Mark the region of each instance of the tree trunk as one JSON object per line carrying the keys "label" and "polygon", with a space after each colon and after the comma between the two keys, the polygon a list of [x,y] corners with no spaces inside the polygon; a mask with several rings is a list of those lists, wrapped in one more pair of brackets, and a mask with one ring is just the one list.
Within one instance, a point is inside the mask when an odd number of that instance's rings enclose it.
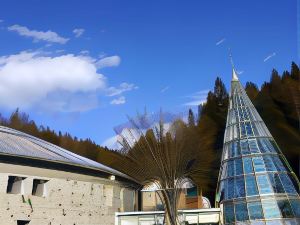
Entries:
{"label": "tree trunk", "polygon": [[178,194],[176,190],[174,189],[170,189],[168,190],[164,190],[160,191],[159,196],[160,196],[165,208],[165,211],[166,225],[180,225],[180,222],[178,216]]}

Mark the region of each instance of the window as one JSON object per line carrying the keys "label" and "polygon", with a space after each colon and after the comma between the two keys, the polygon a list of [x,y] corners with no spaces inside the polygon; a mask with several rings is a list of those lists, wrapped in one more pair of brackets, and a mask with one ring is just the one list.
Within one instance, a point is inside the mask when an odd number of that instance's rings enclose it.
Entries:
{"label": "window", "polygon": [[273,158],[274,164],[276,167],[278,171],[287,171],[286,167],[284,166],[281,160],[278,156],[274,156]]}
{"label": "window", "polygon": [[249,147],[248,149],[248,144],[247,140],[241,140],[240,142],[240,146],[242,154],[245,155],[246,154],[250,154]]}
{"label": "window", "polygon": [[248,203],[249,215],[251,220],[261,219],[263,218],[261,204],[261,203],[257,201],[255,202],[250,202]]}
{"label": "window", "polygon": [[47,195],[47,188],[46,183],[49,181],[47,180],[35,179],[34,178],[33,183],[32,195],[43,197],[46,197]]}
{"label": "window", "polygon": [[252,175],[247,175],[249,176],[245,176],[246,182],[246,186],[247,196],[251,196],[258,195],[258,192],[256,184],[255,177]]}
{"label": "window", "polygon": [[281,213],[283,218],[286,218],[293,217],[293,213],[289,202],[286,198],[285,200],[279,200],[277,201],[279,209],[280,209]]}
{"label": "window", "polygon": [[251,154],[252,153],[259,153],[259,150],[255,139],[249,139],[248,141]]}
{"label": "window", "polygon": [[300,200],[296,199],[290,199],[290,202],[295,215],[295,217],[300,217]]}
{"label": "window", "polygon": [[231,145],[231,157],[235,157],[240,155],[240,151],[238,147],[238,143],[236,142],[232,142]]}
{"label": "window", "polygon": [[296,191],[294,186],[290,178],[287,174],[280,174],[280,178],[284,187],[284,188],[287,193],[293,194],[297,194],[297,191]]}
{"label": "window", "polygon": [[245,174],[253,173],[253,169],[252,160],[250,157],[247,157],[243,158],[243,161]]}
{"label": "window", "polygon": [[225,210],[225,220],[226,224],[228,223],[230,224],[235,221],[234,208],[232,203],[229,203],[224,205],[225,209],[224,212]]}
{"label": "window", "polygon": [[274,173],[276,174],[270,173],[269,175],[269,179],[273,188],[275,194],[276,193],[285,193],[285,191],[283,187],[280,179],[278,174]]}
{"label": "window", "polygon": [[240,123],[241,133],[241,138],[247,137],[246,136],[246,130],[245,123]]}
{"label": "window", "polygon": [[278,208],[277,203],[275,199],[270,199],[268,200],[262,200],[262,205],[264,212],[265,218],[267,219],[276,218],[280,218],[281,216],[280,212]]}
{"label": "window", "polygon": [[242,176],[240,177],[236,177],[235,180],[235,184],[234,189],[235,187],[235,194],[234,192],[235,198],[245,197],[245,190],[244,177]]}
{"label": "window", "polygon": [[273,162],[274,157],[269,155],[267,155],[263,156],[263,157],[267,172],[268,171],[277,171],[277,170]]}
{"label": "window", "polygon": [[239,203],[235,205],[236,220],[239,221],[245,221],[249,219],[247,207],[246,203],[242,202],[244,203]]}
{"label": "window", "polygon": [[31,222],[29,221],[25,220],[27,221],[23,220],[17,220],[17,225],[27,225]]}
{"label": "window", "polygon": [[24,194],[24,179],[26,179],[26,177],[10,176],[8,177],[7,192],[7,193],[12,194]]}
{"label": "window", "polygon": [[243,169],[242,160],[240,157],[239,159],[235,159],[234,163],[235,161],[235,175],[237,176],[243,174]]}
{"label": "window", "polygon": [[262,157],[261,156],[259,157],[253,157],[253,161],[255,172],[263,172],[265,171],[265,167],[264,162]]}
{"label": "window", "polygon": [[230,160],[232,161],[228,161],[227,164],[228,168],[227,169],[228,177],[234,176],[234,161]]}
{"label": "window", "polygon": [[234,180],[233,178],[229,178],[228,180],[227,193],[228,193],[227,195],[228,199],[232,199],[234,196]]}
{"label": "window", "polygon": [[253,136],[253,133],[252,128],[250,122],[246,122],[245,125],[247,131],[247,135],[249,136]]}
{"label": "window", "polygon": [[273,192],[271,186],[267,177],[267,175],[260,175],[258,176],[257,177],[257,181],[260,193],[262,194],[266,194],[271,193]]}

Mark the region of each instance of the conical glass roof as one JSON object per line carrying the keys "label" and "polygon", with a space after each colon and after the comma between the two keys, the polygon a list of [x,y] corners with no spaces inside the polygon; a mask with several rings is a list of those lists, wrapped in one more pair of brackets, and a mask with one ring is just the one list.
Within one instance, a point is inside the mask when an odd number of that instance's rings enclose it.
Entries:
{"label": "conical glass roof", "polygon": [[231,84],[231,89],[223,149],[218,185],[216,201],[222,210],[222,224],[253,224],[258,225],[300,224],[300,204],[298,179],[292,171],[285,158],[268,129],[256,110],[239,81],[235,71],[233,68],[233,78]]}

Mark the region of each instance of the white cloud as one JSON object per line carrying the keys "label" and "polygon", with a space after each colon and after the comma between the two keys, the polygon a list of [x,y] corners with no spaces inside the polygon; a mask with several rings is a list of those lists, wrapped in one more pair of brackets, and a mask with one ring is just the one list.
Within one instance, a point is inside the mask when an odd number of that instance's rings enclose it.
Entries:
{"label": "white cloud", "polygon": [[216,41],[216,46],[217,46],[223,43],[226,39],[224,38],[222,39],[217,42]]}
{"label": "white cloud", "polygon": [[191,95],[185,97],[192,99],[192,100],[184,104],[186,106],[197,106],[206,102],[207,98],[207,95],[210,90],[206,89],[207,90],[202,90]]}
{"label": "white cloud", "polygon": [[131,84],[124,82],[119,85],[119,87],[111,87],[107,88],[107,96],[114,96],[119,95],[125,92],[137,89],[139,88],[133,84]]}
{"label": "white cloud", "polygon": [[119,105],[127,103],[126,102],[126,98],[124,96],[120,96],[119,98],[114,99],[109,103],[113,105]]}
{"label": "white cloud", "polygon": [[82,55],[88,55],[90,52],[87,50],[81,50],[80,53]]}
{"label": "white cloud", "polygon": [[108,56],[110,57],[106,57],[101,59],[96,62],[97,68],[101,69],[107,67],[114,67],[119,65],[121,61],[121,58],[118,56]]}
{"label": "white cloud", "polygon": [[273,53],[267,56],[263,61],[265,62],[272,58],[272,57],[276,56],[276,54],[274,51]]}
{"label": "white cloud", "polygon": [[163,93],[167,91],[167,90],[171,87],[167,86],[161,89],[161,93]]}
{"label": "white cloud", "polygon": [[85,31],[85,29],[81,28],[77,28],[73,30],[73,34],[74,33],[76,38],[80,37]]}
{"label": "white cloud", "polygon": [[62,53],[66,51],[63,49],[59,49],[54,52],[58,53]]}
{"label": "white cloud", "polygon": [[43,31],[31,30],[24,26],[21,26],[16,24],[7,28],[9,29],[7,30],[17,32],[19,35],[33,38],[35,42],[36,41],[43,41],[55,43],[64,44],[69,40],[68,38],[64,38],[58,35],[57,33],[50,30],[49,30],[45,32]]}
{"label": "white cloud", "polygon": [[4,56],[0,57],[0,106],[10,109],[14,109],[18,107],[25,108],[40,108],[55,111],[84,111],[96,107],[98,104],[97,91],[106,90],[106,78],[101,74],[97,72],[97,68],[92,58],[85,56],[78,56],[71,54],[67,54],[59,56],[46,56],[39,52],[28,52],[24,51],[15,55]]}

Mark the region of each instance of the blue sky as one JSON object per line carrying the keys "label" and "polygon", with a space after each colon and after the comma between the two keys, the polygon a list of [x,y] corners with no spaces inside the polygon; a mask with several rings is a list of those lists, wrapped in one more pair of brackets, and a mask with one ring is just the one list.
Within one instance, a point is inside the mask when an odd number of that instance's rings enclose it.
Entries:
{"label": "blue sky", "polygon": [[166,111],[181,112],[204,100],[207,90],[212,89],[216,76],[220,76],[228,88],[231,75],[231,68],[228,56],[228,50],[230,46],[241,82],[251,81],[260,85],[270,77],[270,72],[274,67],[281,72],[289,68],[292,61],[297,61],[297,0],[261,1],[214,0],[208,1],[189,0],[181,1],[127,1],[117,0],[103,1],[99,0],[77,1],[13,1],[1,1],[0,14],[0,110],[6,116],[16,107],[28,113],[39,124],[47,125],[56,130],[66,131],[81,138],[89,137],[100,144],[108,138],[114,135],[113,127],[126,121],[126,115],[134,115],[146,107],[149,112],[157,111],[161,108]]}

